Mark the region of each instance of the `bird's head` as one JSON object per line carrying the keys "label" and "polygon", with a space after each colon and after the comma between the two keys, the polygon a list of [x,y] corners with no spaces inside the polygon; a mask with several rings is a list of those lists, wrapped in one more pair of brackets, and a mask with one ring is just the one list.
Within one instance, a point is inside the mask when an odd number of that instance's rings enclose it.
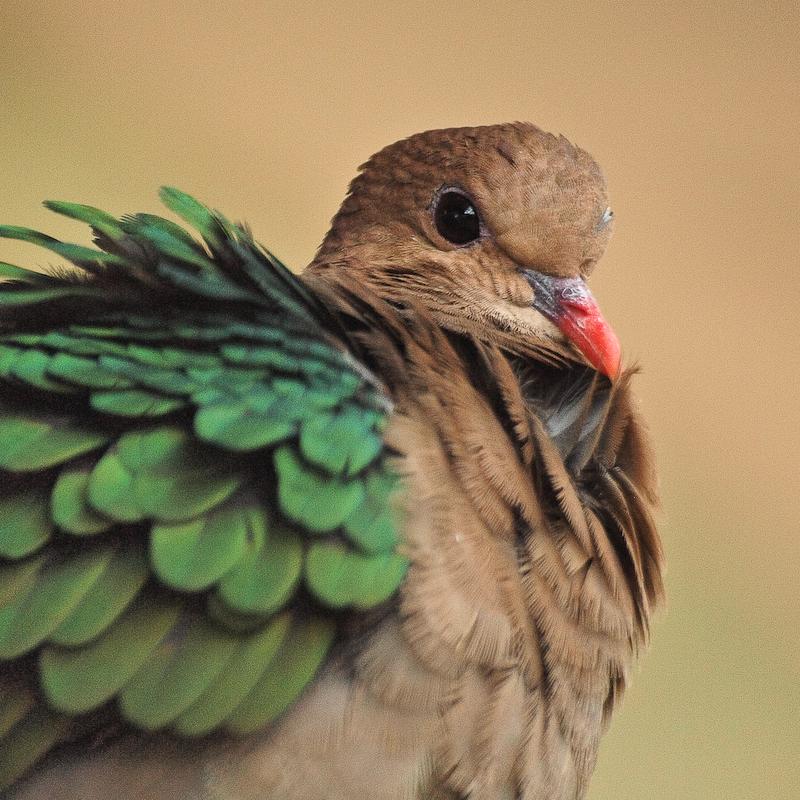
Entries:
{"label": "bird's head", "polygon": [[310,269],[312,274],[341,269],[389,301],[408,298],[423,306],[447,329],[497,342],[506,348],[546,353],[580,355],[596,369],[614,379],[620,368],[620,346],[585,282],[609,242],[613,221],[602,171],[587,152],[526,122],[479,127],[436,130],[415,135],[381,150],[361,168]]}

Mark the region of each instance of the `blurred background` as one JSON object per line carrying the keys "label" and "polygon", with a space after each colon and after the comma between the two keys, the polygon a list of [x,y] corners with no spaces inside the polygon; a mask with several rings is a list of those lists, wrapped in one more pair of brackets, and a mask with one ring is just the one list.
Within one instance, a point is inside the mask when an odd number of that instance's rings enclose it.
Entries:
{"label": "blurred background", "polygon": [[[771,800],[800,798],[800,358],[798,354],[798,209],[800,205],[800,6],[795,2],[736,3],[468,2],[298,4],[294,2],[4,2],[0,22],[0,220],[87,242],[83,230],[42,210],[39,201],[51,197],[95,204],[116,213],[159,210],[155,191],[163,183],[178,185],[235,218],[248,220],[261,240],[297,270],[310,260],[357,166],[382,145],[421,129],[524,119],[564,135],[593,153],[606,171],[617,219],[615,239],[592,281],[628,356],[644,366],[636,385],[658,445],[664,500],[663,530],[669,561],[669,608],[655,624],[653,642],[603,746],[590,800]],[[40,252],[3,241],[0,260],[43,264]]]}

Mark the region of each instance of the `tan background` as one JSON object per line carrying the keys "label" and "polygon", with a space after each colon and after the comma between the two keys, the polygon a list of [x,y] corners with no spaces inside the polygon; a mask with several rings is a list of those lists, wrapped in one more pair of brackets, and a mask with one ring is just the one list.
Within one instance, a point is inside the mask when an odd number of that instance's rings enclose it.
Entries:
{"label": "tan background", "polygon": [[[670,607],[655,627],[654,644],[603,747],[591,800],[800,798],[800,616],[798,612],[800,423],[798,412],[798,210],[800,206],[800,16],[797,2],[691,3],[512,3],[340,3],[335,11],[290,3],[24,3],[3,1],[0,19],[0,219],[75,237],[77,229],[40,209],[39,201],[51,197],[95,203],[116,212],[156,209],[155,188],[171,182],[252,225],[260,238],[297,269],[311,258],[356,166],[376,149],[397,138],[425,128],[527,119],[570,138],[593,152],[607,172],[618,221],[616,237],[593,282],[605,311],[622,338],[627,355],[645,366],[637,385],[658,443],[663,485]],[[0,258],[11,261],[43,257],[25,246],[2,243]]]}

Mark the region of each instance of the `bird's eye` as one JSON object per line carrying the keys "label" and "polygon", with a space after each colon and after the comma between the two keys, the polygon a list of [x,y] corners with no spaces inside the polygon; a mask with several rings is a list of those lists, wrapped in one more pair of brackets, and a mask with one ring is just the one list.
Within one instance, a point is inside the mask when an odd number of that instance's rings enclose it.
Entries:
{"label": "bird's eye", "polygon": [[438,233],[448,241],[457,245],[463,245],[480,238],[480,219],[476,209],[469,197],[459,191],[449,189],[442,192],[437,199],[434,211],[434,220]]}

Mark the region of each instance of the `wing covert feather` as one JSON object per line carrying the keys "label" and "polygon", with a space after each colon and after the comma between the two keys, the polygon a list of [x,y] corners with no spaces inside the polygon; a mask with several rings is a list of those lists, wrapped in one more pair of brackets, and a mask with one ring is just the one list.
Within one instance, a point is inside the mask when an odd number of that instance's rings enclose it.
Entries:
{"label": "wing covert feather", "polygon": [[0,235],[36,243],[71,261],[84,275],[44,275],[3,264],[0,305],[0,688],[19,680],[24,703],[3,699],[0,734],[0,786],[16,778],[57,742],[93,729],[95,719],[117,718],[134,727],[194,737],[218,730],[241,736],[269,724],[297,698],[327,659],[336,638],[342,609],[368,610],[388,601],[406,574],[392,499],[396,487],[382,433],[392,406],[381,384],[352,356],[337,317],[245,230],[175,189],[162,191],[166,206],[197,229],[199,240],[171,221],[149,215],[115,218],[90,206],[50,202],[49,208],[91,225],[99,250],[64,243],[24,228],[0,227]]}

